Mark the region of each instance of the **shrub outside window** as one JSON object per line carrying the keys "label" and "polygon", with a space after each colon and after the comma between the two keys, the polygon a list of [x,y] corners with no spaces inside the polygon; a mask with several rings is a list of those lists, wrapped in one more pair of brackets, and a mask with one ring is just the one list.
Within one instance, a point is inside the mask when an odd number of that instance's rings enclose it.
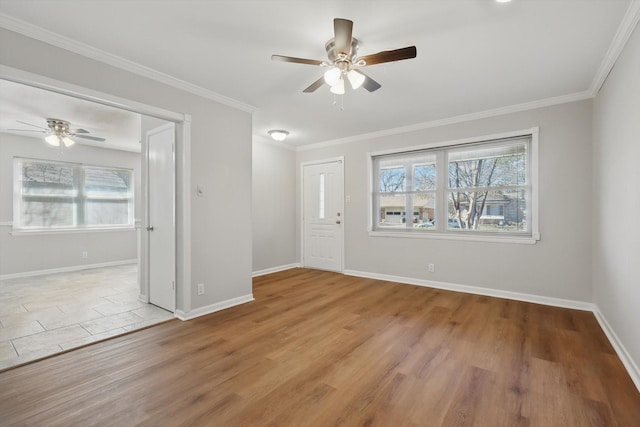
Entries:
{"label": "shrub outside window", "polygon": [[20,231],[91,229],[102,228],[134,228],[134,198],[133,171],[129,169],[102,167],[83,164],[21,158],[14,158],[14,204],[13,229]]}
{"label": "shrub outside window", "polygon": [[529,238],[538,239],[537,220],[533,218],[535,197],[533,161],[537,156],[537,129],[535,135],[529,134],[424,148],[415,148],[393,153],[372,154],[371,231],[386,234],[399,233],[428,236],[472,236]]}

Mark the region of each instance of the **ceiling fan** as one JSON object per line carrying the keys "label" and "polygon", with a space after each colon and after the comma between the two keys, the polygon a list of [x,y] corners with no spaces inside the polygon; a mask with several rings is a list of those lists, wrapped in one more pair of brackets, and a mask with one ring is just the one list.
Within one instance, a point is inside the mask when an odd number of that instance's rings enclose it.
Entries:
{"label": "ceiling fan", "polygon": [[313,92],[325,84],[329,85],[332,93],[341,95],[345,93],[345,80],[348,80],[354,90],[362,86],[371,93],[380,88],[380,84],[362,72],[360,68],[366,66],[414,58],[417,56],[417,50],[415,46],[380,52],[374,54],[357,57],[358,40],[352,36],[353,22],[346,19],[334,18],[334,37],[324,45],[328,56],[329,61],[324,61],[277,55],[272,55],[271,60],[311,65],[316,65],[330,68],[322,77],[302,91],[306,93]]}
{"label": "ceiling fan", "polygon": [[8,129],[9,131],[36,132],[46,134],[45,141],[51,145],[62,147],[60,148],[69,147],[75,143],[74,138],[84,139],[101,142],[107,141],[105,138],[97,137],[88,135],[90,132],[84,129],[70,129],[70,122],[61,119],[47,118],[46,120],[48,128],[17,120],[18,124],[19,123],[37,128],[40,130],[30,129]]}

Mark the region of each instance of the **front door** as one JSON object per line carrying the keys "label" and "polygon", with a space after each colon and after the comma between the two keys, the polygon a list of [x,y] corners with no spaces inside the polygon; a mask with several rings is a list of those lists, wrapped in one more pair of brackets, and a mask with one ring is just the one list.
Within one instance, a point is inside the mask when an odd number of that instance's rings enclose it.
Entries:
{"label": "front door", "polygon": [[175,142],[175,126],[172,122],[149,131],[146,136],[148,151],[148,237],[149,251],[148,256],[149,264],[149,302],[174,313],[175,307],[175,227],[174,216],[175,182],[174,152]]}
{"label": "front door", "polygon": [[344,216],[343,195],[344,191],[343,184],[343,159],[319,163],[307,164],[303,165],[303,266],[311,268],[341,272],[343,268],[342,262],[343,256],[343,230]]}

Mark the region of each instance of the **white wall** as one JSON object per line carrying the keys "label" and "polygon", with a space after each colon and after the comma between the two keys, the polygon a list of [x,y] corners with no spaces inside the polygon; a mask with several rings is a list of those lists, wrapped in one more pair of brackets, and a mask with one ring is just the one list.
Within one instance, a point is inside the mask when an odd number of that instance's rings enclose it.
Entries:
{"label": "white wall", "polygon": [[[363,272],[481,287],[548,297],[582,301],[592,301],[591,274],[590,268],[591,260],[591,101],[588,100],[495,117],[307,151],[297,152],[297,163],[345,155],[345,195],[350,197],[350,203],[345,204],[345,269]],[[487,135],[530,128],[536,126],[540,127],[540,224],[541,240],[534,245],[404,238],[372,237],[367,234],[368,208],[368,196],[367,152]],[[427,263],[435,263],[435,273],[427,273]],[[297,221],[299,231],[300,217],[298,212]]]}
{"label": "white wall", "polygon": [[[251,270],[251,114],[158,82],[47,44],[13,32],[2,29],[0,33],[0,63],[15,68],[111,95],[171,111],[190,114],[192,118],[190,167],[185,173],[190,175],[192,187],[189,195],[181,191],[183,147],[177,146],[178,203],[177,218],[178,229],[182,228],[186,198],[191,201],[191,248],[183,247],[180,235],[178,241],[178,259],[182,258],[191,249],[190,283],[184,284],[179,281],[177,287],[188,286],[192,310],[252,293]],[[233,219],[221,219],[218,214],[221,208],[233,211]],[[205,283],[206,295],[197,296],[195,288],[196,283]],[[201,185],[206,191],[206,197],[195,197],[195,185]],[[187,303],[178,291],[177,308],[184,309]],[[182,266],[178,262],[178,279],[183,275]]]}
{"label": "white wall", "polygon": [[[137,239],[135,230],[70,233],[62,233],[43,235],[11,235],[11,226],[1,226],[0,231],[0,276],[36,271],[103,263],[131,260],[137,259]],[[136,218],[140,210],[140,154],[136,153],[100,148],[78,144],[61,154],[60,150],[45,143],[42,138],[24,137],[0,132],[0,222],[7,223],[12,222],[13,210],[13,157],[21,157],[83,163],[92,165],[120,167],[134,170],[134,190]],[[81,257],[83,251],[88,251],[88,258]]]}
{"label": "white wall", "polygon": [[295,151],[277,146],[275,144],[259,140],[253,142],[252,191],[253,235],[253,272],[259,272],[265,270],[291,265],[297,262],[295,236],[296,187],[295,182]]}
{"label": "white wall", "polygon": [[636,28],[594,103],[593,180],[593,274],[595,301],[601,312],[636,365],[636,375],[640,374],[640,277],[640,228],[637,223],[640,209],[640,29]]}

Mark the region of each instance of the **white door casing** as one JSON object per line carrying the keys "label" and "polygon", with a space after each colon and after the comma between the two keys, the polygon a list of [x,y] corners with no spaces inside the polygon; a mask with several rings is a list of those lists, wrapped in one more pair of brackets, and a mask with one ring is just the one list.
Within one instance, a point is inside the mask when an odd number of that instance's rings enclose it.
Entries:
{"label": "white door casing", "polygon": [[175,281],[175,163],[174,159],[175,145],[175,123],[168,123],[146,133],[148,156],[148,195],[147,199],[148,209],[147,233],[148,237],[148,260],[149,302],[174,313],[176,300]]}
{"label": "white door casing", "polygon": [[302,164],[302,263],[304,267],[341,272],[343,268],[343,253],[344,201],[344,162],[343,158],[318,162]]}

